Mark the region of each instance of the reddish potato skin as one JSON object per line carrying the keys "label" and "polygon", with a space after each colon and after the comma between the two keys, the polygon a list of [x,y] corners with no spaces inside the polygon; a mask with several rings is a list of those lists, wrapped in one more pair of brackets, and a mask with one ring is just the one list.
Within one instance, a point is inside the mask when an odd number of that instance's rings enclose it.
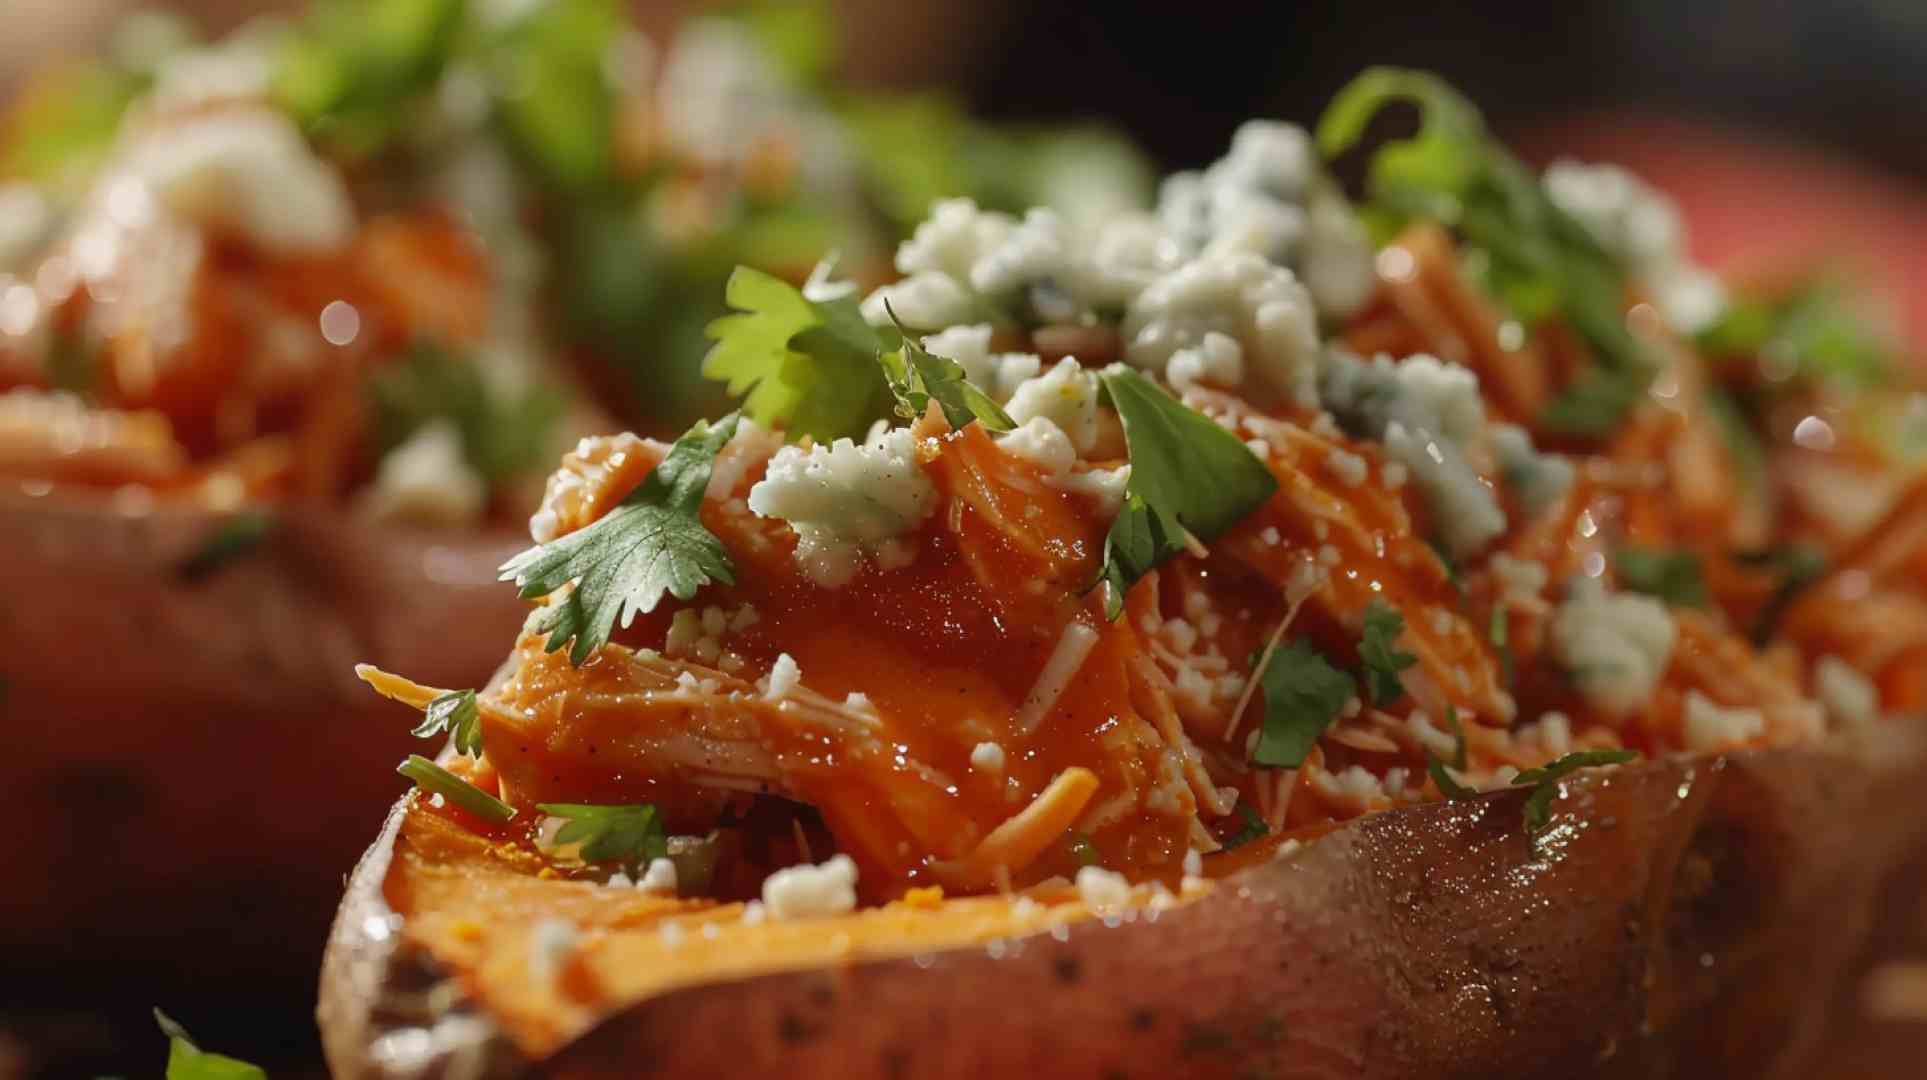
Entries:
{"label": "reddish potato skin", "polygon": [[[629,1076],[728,1077],[780,1072],[788,1078],[1167,1075],[1281,1078],[1511,1076],[1792,1076],[1810,1054],[1863,944],[1879,886],[1909,863],[1927,826],[1927,735],[1911,724],[1840,739],[1824,747],[1695,761],[1647,762],[1571,782],[1552,829],[1532,848],[1521,833],[1519,793],[1394,811],[1350,823],[1291,858],[1242,871],[1203,902],[1119,925],[1077,924],[1064,940],[1027,938],[998,958],[973,950],[681,990],[616,1013],[545,1061],[525,1063],[495,1035],[439,1045],[428,1074],[463,1054],[498,1071],[566,1078]],[[322,968],[320,1022],[331,1065],[341,1078],[388,1075],[368,1054],[373,1041],[408,1024],[381,1010],[385,987],[424,977],[381,893],[401,808],[353,878]]]}
{"label": "reddish potato skin", "polygon": [[[348,867],[379,820],[371,811],[406,785],[391,770],[418,742],[407,710],[377,698],[353,678],[352,665],[364,660],[450,686],[478,685],[489,676],[526,611],[511,587],[493,582],[495,567],[526,543],[513,535],[469,536],[385,530],[336,514],[282,507],[270,539],[195,578],[180,570],[222,527],[221,516],[164,505],[138,516],[116,512],[110,499],[61,494],[29,499],[9,486],[0,496],[0,720],[8,748],[0,757],[0,862],[13,886],[0,891],[0,948],[14,986],[55,984],[94,1000],[107,991],[172,1003],[207,994],[297,993],[300,970],[311,971]],[[103,970],[127,972],[99,987]]]}

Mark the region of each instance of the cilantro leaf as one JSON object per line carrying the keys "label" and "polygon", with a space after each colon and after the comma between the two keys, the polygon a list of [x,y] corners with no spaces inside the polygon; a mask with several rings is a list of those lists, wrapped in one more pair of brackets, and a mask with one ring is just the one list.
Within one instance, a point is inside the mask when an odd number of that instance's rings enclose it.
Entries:
{"label": "cilantro leaf", "polygon": [[856,435],[886,410],[890,394],[876,356],[898,347],[898,335],[870,327],[863,319],[854,298],[814,303],[785,281],[741,265],[730,277],[725,296],[734,312],[711,321],[705,333],[715,342],[701,364],[705,377],[724,382],[729,395],[743,397],[744,412],[760,423],[783,427],[793,435],[810,435],[821,441]]}
{"label": "cilantro leaf", "polygon": [[905,330],[886,301],[891,319],[902,339],[900,351],[878,354],[888,385],[897,402],[896,410],[899,416],[913,421],[922,416],[930,400],[936,399],[951,427],[960,429],[975,420],[994,433],[1014,430],[1015,423],[995,400],[967,380],[962,365],[952,359],[933,355],[924,348],[915,334]]}
{"label": "cilantro leaf", "polygon": [[1628,545],[1619,547],[1614,553],[1614,570],[1619,583],[1627,589],[1656,597],[1669,606],[1700,607],[1707,603],[1707,593],[1699,557],[1691,552],[1666,550]]}
{"label": "cilantro leaf", "polygon": [[1560,779],[1583,768],[1626,763],[1639,757],[1636,751],[1623,749],[1580,751],[1567,754],[1543,766],[1521,772],[1510,782],[1513,787],[1533,787],[1523,807],[1524,822],[1529,833],[1537,833],[1549,824],[1551,803],[1558,793]]}
{"label": "cilantro leaf", "polygon": [[1365,665],[1364,677],[1368,695],[1374,704],[1385,705],[1396,701],[1405,693],[1398,674],[1418,662],[1416,655],[1397,650],[1395,643],[1404,630],[1404,619],[1400,613],[1382,600],[1374,599],[1365,609],[1360,655]]}
{"label": "cilantro leaf", "polygon": [[410,755],[397,769],[398,773],[412,780],[419,789],[442,796],[449,802],[477,817],[496,824],[506,823],[517,815],[513,808],[421,755]]}
{"label": "cilantro leaf", "polygon": [[627,627],[636,613],[652,611],[666,592],[685,600],[710,581],[733,583],[733,567],[721,541],[702,524],[698,512],[716,455],[736,431],[739,414],[732,413],[713,424],[700,421],[678,439],[664,459],[624,501],[591,525],[516,556],[502,567],[501,580],[514,580],[525,600],[555,594],[573,581],[575,587],[543,613],[542,628],[552,631],[545,647],[552,652],[573,639],[570,660],[578,666],[606,642],[617,620]]}
{"label": "cilantro leaf", "polygon": [[261,1067],[227,1056],[201,1050],[181,1025],[156,1007],[153,1011],[158,1026],[170,1042],[168,1061],[165,1074],[166,1080],[266,1080],[267,1074]]}
{"label": "cilantro leaf", "polygon": [[543,813],[570,820],[554,837],[556,844],[580,843],[581,858],[588,862],[620,862],[629,866],[645,865],[653,859],[668,857],[669,849],[664,824],[653,804],[608,805],[545,803],[537,806]]}
{"label": "cilantro leaf", "polygon": [[483,748],[476,692],[470,688],[447,693],[431,700],[424,711],[424,721],[410,732],[417,737],[431,737],[445,731],[450,733],[457,752],[479,759]]}
{"label": "cilantro leaf", "polygon": [[434,85],[464,25],[464,4],[459,0],[331,0],[315,4],[286,38],[270,87],[275,101],[307,129],[335,149],[355,155],[373,154],[400,130],[409,113],[401,105]]}
{"label": "cilantro leaf", "polygon": [[1596,366],[1558,397],[1539,420],[1553,429],[1596,435],[1610,428],[1640,397],[1654,367],[1624,319],[1625,272],[1584,227],[1550,200],[1532,171],[1493,139],[1476,108],[1435,74],[1407,69],[1374,66],[1340,91],[1317,124],[1316,143],[1328,160],[1346,153],[1363,141],[1372,120],[1388,105],[1406,101],[1419,107],[1420,125],[1416,134],[1379,145],[1367,165],[1365,218],[1383,241],[1412,218],[1431,219],[1456,230],[1481,266],[1489,289],[1519,318],[1532,323],[1559,316],[1591,347]]}
{"label": "cilantro leaf", "polygon": [[1098,580],[1111,586],[1106,609],[1113,620],[1122,612],[1125,593],[1142,576],[1183,549],[1186,531],[1203,540],[1213,540],[1271,497],[1278,487],[1276,477],[1241,441],[1213,421],[1177,401],[1144,376],[1121,365],[1112,365],[1098,375],[1123,425],[1131,467],[1124,504],[1106,536],[1105,560]]}
{"label": "cilantro leaf", "polygon": [[549,385],[534,385],[519,394],[508,394],[490,385],[474,360],[429,343],[420,343],[403,362],[383,369],[369,381],[377,440],[383,453],[394,449],[427,424],[443,419],[451,423],[460,435],[465,460],[490,484],[542,469],[552,461],[552,436],[565,408],[561,395]]}
{"label": "cilantro leaf", "polygon": [[1271,658],[1258,675],[1264,700],[1263,726],[1252,760],[1261,765],[1290,768],[1299,767],[1319,737],[1333,723],[1355,692],[1354,678],[1332,666],[1300,638],[1273,651]]}
{"label": "cilantro leaf", "polygon": [[1240,802],[1236,808],[1241,822],[1239,829],[1222,840],[1223,850],[1233,850],[1269,835],[1269,829],[1263,817],[1248,803]]}

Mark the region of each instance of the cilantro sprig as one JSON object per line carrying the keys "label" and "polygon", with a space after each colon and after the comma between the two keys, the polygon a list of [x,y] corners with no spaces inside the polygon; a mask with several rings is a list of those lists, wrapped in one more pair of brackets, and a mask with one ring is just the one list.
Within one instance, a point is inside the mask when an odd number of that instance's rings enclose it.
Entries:
{"label": "cilantro sprig", "polygon": [[1527,833],[1539,833],[1549,824],[1551,802],[1559,794],[1560,780],[1583,768],[1622,764],[1637,759],[1637,751],[1622,749],[1578,751],[1567,754],[1543,766],[1521,772],[1511,782],[1512,787],[1532,787],[1522,810]]}
{"label": "cilantro sprig", "polygon": [[414,736],[426,738],[447,732],[451,737],[457,752],[479,759],[483,748],[479,711],[476,692],[470,688],[450,692],[437,697],[426,705],[423,722],[411,731]]}
{"label": "cilantro sprig", "polygon": [[886,308],[901,338],[901,349],[878,356],[895,402],[897,414],[908,421],[922,416],[930,401],[936,400],[950,425],[959,429],[975,420],[991,432],[1006,432],[1015,429],[1015,422],[994,399],[966,379],[962,365],[952,359],[934,355],[927,351],[915,335],[904,328],[886,300]]}
{"label": "cilantro sprig", "polygon": [[1479,793],[1476,788],[1460,783],[1447,768],[1463,772],[1467,767],[1466,741],[1462,725],[1455,707],[1448,704],[1445,715],[1448,727],[1454,738],[1454,748],[1450,761],[1442,761],[1428,751],[1426,756],[1428,772],[1441,793],[1448,799],[1459,800],[1475,797]]}
{"label": "cilantro sprig", "polygon": [[841,437],[860,435],[869,423],[886,413],[892,395],[877,357],[898,347],[900,334],[871,327],[864,321],[854,297],[821,302],[809,300],[794,286],[761,271],[739,265],[727,283],[725,299],[734,312],[711,321],[705,332],[715,343],[703,360],[702,372],[708,378],[724,382],[729,395],[743,398],[743,409],[753,420],[826,442]]}
{"label": "cilantro sprig", "polygon": [[411,755],[397,767],[397,772],[413,781],[420,790],[442,795],[447,801],[477,817],[495,824],[507,823],[517,815],[515,809],[421,755]]}
{"label": "cilantro sprig", "polygon": [[552,462],[552,438],[565,406],[560,392],[545,384],[536,384],[516,394],[491,386],[475,360],[429,343],[419,343],[402,362],[382,369],[369,382],[377,441],[384,453],[395,448],[430,422],[448,421],[460,436],[464,459],[490,484],[537,471]]}
{"label": "cilantro sprig", "polygon": [[1141,577],[1186,548],[1187,533],[1202,540],[1213,540],[1271,497],[1278,485],[1275,476],[1230,432],[1170,396],[1145,377],[1119,364],[1100,371],[1099,378],[1123,425],[1131,468],[1124,504],[1107,534],[1100,583],[1110,586],[1106,612],[1113,620],[1122,613],[1125,594]]}
{"label": "cilantro sprig", "polygon": [[1252,754],[1255,763],[1271,767],[1294,768],[1300,766],[1321,735],[1335,721],[1355,692],[1354,678],[1331,665],[1302,638],[1276,648],[1258,676],[1264,700],[1264,711],[1259,740]]}
{"label": "cilantro sprig", "polygon": [[1532,172],[1490,135],[1476,107],[1430,72],[1374,66],[1342,89],[1319,120],[1315,140],[1327,160],[1356,148],[1381,110],[1396,102],[1409,102],[1419,108],[1419,130],[1412,136],[1387,141],[1374,151],[1367,167],[1365,219],[1384,240],[1410,219],[1429,219],[1456,230],[1486,270],[1491,291],[1518,317],[1530,324],[1561,317],[1592,349],[1596,365],[1555,399],[1539,419],[1547,428],[1594,436],[1609,430],[1640,397],[1654,366],[1624,320],[1626,275],[1584,226],[1553,204]]}
{"label": "cilantro sprig", "polygon": [[1366,608],[1363,615],[1363,634],[1359,652],[1365,665],[1364,676],[1368,695],[1373,703],[1382,706],[1396,702],[1404,693],[1399,673],[1417,663],[1416,655],[1396,649],[1396,641],[1404,629],[1404,619],[1398,611],[1381,600],[1374,599]]}
{"label": "cilantro sprig", "polygon": [[553,837],[556,844],[580,844],[581,858],[587,862],[619,862],[630,867],[644,866],[654,859],[669,856],[668,841],[663,821],[653,804],[615,805],[544,803],[537,807],[546,814],[569,820]]}
{"label": "cilantro sprig", "polygon": [[737,430],[739,414],[732,412],[713,424],[699,421],[677,440],[665,458],[623,502],[593,524],[516,556],[501,568],[501,580],[514,580],[523,598],[549,597],[573,583],[573,588],[550,606],[537,625],[551,632],[544,649],[554,652],[573,640],[570,661],[578,666],[606,642],[617,620],[627,627],[637,613],[651,612],[666,593],[686,601],[710,581],[733,583],[733,566],[720,540],[702,524],[698,512],[717,455]]}
{"label": "cilantro sprig", "polygon": [[1236,809],[1239,816],[1240,825],[1236,831],[1222,840],[1224,850],[1234,850],[1269,835],[1269,828],[1263,817],[1248,803],[1240,802]]}
{"label": "cilantro sprig", "polygon": [[152,1012],[162,1032],[169,1040],[169,1052],[165,1075],[166,1080],[266,1080],[268,1074],[260,1067],[225,1055],[201,1050],[181,1024],[157,1008]]}

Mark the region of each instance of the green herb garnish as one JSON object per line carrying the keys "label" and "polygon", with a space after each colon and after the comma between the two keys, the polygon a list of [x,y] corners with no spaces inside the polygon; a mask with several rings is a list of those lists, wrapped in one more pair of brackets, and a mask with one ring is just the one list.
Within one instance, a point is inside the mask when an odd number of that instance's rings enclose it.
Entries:
{"label": "green herb garnish", "polygon": [[1487,282],[1496,296],[1520,319],[1531,324],[1561,317],[1592,349],[1597,367],[1568,387],[1539,420],[1548,427],[1593,436],[1609,430],[1638,398],[1654,367],[1625,322],[1625,274],[1583,225],[1552,203],[1534,174],[1490,135],[1477,109],[1436,75],[1414,70],[1375,66],[1343,88],[1320,119],[1315,138],[1326,159],[1339,157],[1361,143],[1372,120],[1389,104],[1408,101],[1419,109],[1419,130],[1412,136],[1385,142],[1374,151],[1367,167],[1365,221],[1383,241],[1412,218],[1433,220],[1456,230],[1485,266]]}
{"label": "green herb garnish", "polygon": [[1461,783],[1447,771],[1447,766],[1454,770],[1463,771],[1467,768],[1466,742],[1462,726],[1454,706],[1448,704],[1446,711],[1447,724],[1454,738],[1454,749],[1450,762],[1442,762],[1427,751],[1427,771],[1444,796],[1454,800],[1470,798],[1479,794],[1478,790]]}
{"label": "green herb garnish", "polygon": [[1669,606],[1703,607],[1708,597],[1699,556],[1689,551],[1672,551],[1628,545],[1614,551],[1614,570],[1619,583],[1625,588],[1660,599]]}
{"label": "green herb garnish", "polygon": [[611,805],[544,803],[537,806],[543,813],[569,820],[555,835],[554,842],[561,845],[579,843],[582,860],[589,862],[620,862],[629,867],[645,866],[654,859],[669,857],[669,847],[664,825],[655,807],[651,804]]}
{"label": "green herb garnish", "polygon": [[397,769],[398,773],[412,780],[420,790],[443,796],[448,802],[481,819],[496,824],[506,823],[517,815],[513,808],[421,755],[410,755]]}
{"label": "green herb garnish", "polygon": [[1277,490],[1277,478],[1233,434],[1171,397],[1147,378],[1121,365],[1112,365],[1098,375],[1124,427],[1131,468],[1123,507],[1107,534],[1100,583],[1110,586],[1106,611],[1113,620],[1122,612],[1125,595],[1136,581],[1186,547],[1186,532],[1202,540],[1213,540],[1267,500]]}
{"label": "green herb garnish", "polygon": [[818,303],[805,298],[797,288],[760,271],[739,265],[728,281],[725,298],[735,312],[712,321],[705,332],[715,343],[701,363],[704,376],[725,382],[729,395],[744,397],[743,410],[758,423],[783,427],[791,436],[809,435],[821,441],[857,435],[887,410],[892,395],[876,357],[899,346],[899,334],[870,327],[863,319],[854,297]]}
{"label": "green herb garnish", "polygon": [[196,582],[206,579],[231,562],[255,550],[270,537],[276,526],[274,514],[263,512],[242,512],[229,518],[193,552],[178,564],[175,571],[183,581]]}
{"label": "green herb garnish", "polygon": [[1806,380],[1832,382],[1857,387],[1875,385],[1885,380],[1894,368],[1896,350],[1891,335],[1854,302],[1867,294],[1865,289],[1853,289],[1837,277],[1820,274],[1780,297],[1767,298],[1743,296],[1732,299],[1719,319],[1699,336],[1698,346],[1711,359],[1756,359],[1783,366]]}
{"label": "green herb garnish", "polygon": [[1238,830],[1222,841],[1223,850],[1233,850],[1269,835],[1269,829],[1263,817],[1251,806],[1247,803],[1240,802],[1236,808],[1241,823]]}
{"label": "green herb garnish", "polygon": [[1627,763],[1638,757],[1636,750],[1621,750],[1579,751],[1567,754],[1543,766],[1521,772],[1511,782],[1512,786],[1533,788],[1522,809],[1526,828],[1529,833],[1539,832],[1549,824],[1551,803],[1558,793],[1560,781],[1569,774],[1584,768]]}
{"label": "green herb garnish", "polygon": [[170,1043],[168,1061],[165,1074],[166,1080],[266,1080],[267,1074],[261,1067],[227,1056],[201,1050],[181,1025],[156,1007],[152,1012],[159,1027]]}
{"label": "green herb garnish", "polygon": [[1798,593],[1823,575],[1827,569],[1826,557],[1819,550],[1801,545],[1788,545],[1758,551],[1734,553],[1733,558],[1743,566],[1775,572],[1781,576],[1780,582],[1757,614],[1749,635],[1756,644],[1762,646],[1770,639],[1779,620]]}
{"label": "green herb garnish", "polygon": [[1417,663],[1416,655],[1398,650],[1395,643],[1404,630],[1404,619],[1400,613],[1382,600],[1375,599],[1365,608],[1360,654],[1365,666],[1364,679],[1368,696],[1374,704],[1382,706],[1396,702],[1404,693],[1399,673]]}
{"label": "green herb garnish", "polygon": [[424,711],[424,721],[410,732],[417,737],[431,737],[446,731],[451,734],[456,751],[476,759],[481,756],[483,746],[476,692],[470,689],[449,692],[431,700]]}
{"label": "green herb garnish", "polygon": [[409,114],[403,106],[409,99],[427,91],[440,74],[463,23],[463,0],[330,0],[315,5],[286,38],[271,89],[276,102],[294,116],[313,135],[343,153],[362,157],[380,149],[399,129]]}
{"label": "green herb garnish", "polygon": [[1354,678],[1335,668],[1301,639],[1275,649],[1261,672],[1257,673],[1264,699],[1263,725],[1252,759],[1262,766],[1298,768],[1324,731],[1334,722],[1355,693]]}
{"label": "green herb garnish", "polygon": [[564,400],[555,388],[539,383],[513,395],[491,386],[474,360],[425,342],[418,345],[403,362],[382,369],[369,381],[377,440],[384,454],[394,449],[429,423],[446,420],[459,432],[465,460],[490,484],[541,470],[552,461],[554,432],[564,410]]}
{"label": "green herb garnish", "polygon": [[931,400],[937,401],[951,428],[960,429],[973,421],[979,422],[990,432],[1008,432],[1017,425],[997,402],[966,379],[963,366],[954,360],[933,355],[921,345],[916,335],[905,329],[886,302],[890,317],[902,339],[899,351],[879,354],[887,382],[897,403],[896,411],[901,418],[914,421],[922,416]]}
{"label": "green herb garnish", "polygon": [[700,421],[685,433],[643,483],[605,516],[584,528],[516,556],[502,567],[502,579],[515,581],[523,598],[549,597],[574,582],[575,587],[541,614],[539,628],[551,631],[545,649],[554,652],[573,639],[570,661],[578,666],[606,642],[618,619],[626,627],[637,612],[650,613],[666,593],[686,601],[711,580],[733,584],[733,567],[721,541],[702,524],[698,513],[715,458],[737,429],[738,414],[731,413],[715,423]]}

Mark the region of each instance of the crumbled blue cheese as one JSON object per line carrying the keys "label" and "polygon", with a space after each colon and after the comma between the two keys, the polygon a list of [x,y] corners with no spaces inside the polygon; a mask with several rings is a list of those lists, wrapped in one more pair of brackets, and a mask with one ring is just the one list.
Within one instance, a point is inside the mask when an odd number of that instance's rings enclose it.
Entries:
{"label": "crumbled blue cheese", "polygon": [[1063,277],[1067,269],[1069,246],[1062,221],[1053,210],[1039,208],[1028,211],[1022,222],[1008,232],[1000,242],[977,258],[970,268],[968,282],[980,294],[994,297],[1011,295],[1036,284]]}
{"label": "crumbled blue cheese", "polygon": [[1715,751],[1742,746],[1763,735],[1766,725],[1765,717],[1759,709],[1742,707],[1728,708],[1720,705],[1696,690],[1689,690],[1684,699],[1683,742],[1687,749],[1699,751]]}
{"label": "crumbled blue cheese", "polygon": [[1005,767],[1006,753],[1001,744],[989,741],[979,743],[973,748],[969,759],[973,768],[989,772],[1001,773]]}
{"label": "crumbled blue cheese", "polygon": [[1077,260],[1071,268],[1071,282],[1076,292],[1093,307],[1115,309],[1124,307],[1157,278],[1181,265],[1187,256],[1184,247],[1156,218],[1143,214],[1126,214],[1102,223],[1093,233],[1086,258]]}
{"label": "crumbled blue cheese", "polygon": [[980,209],[973,199],[953,198],[936,202],[929,215],[899,247],[895,257],[896,270],[905,275],[927,272],[942,273],[959,282],[970,282],[977,263],[1002,247],[1018,226],[1008,214]]}
{"label": "crumbled blue cheese", "polygon": [[1570,489],[1575,473],[1571,461],[1558,454],[1538,452],[1526,430],[1514,425],[1500,424],[1491,429],[1491,445],[1503,479],[1528,517],[1536,518],[1554,506]]}
{"label": "crumbled blue cheese", "polygon": [[280,254],[311,254],[339,249],[350,241],[356,226],[354,209],[343,179],[311,149],[291,120],[268,109],[230,109],[177,120],[137,138],[120,154],[101,188],[113,198],[121,181],[132,181],[147,198],[186,221],[231,228],[261,249]]}
{"label": "crumbled blue cheese", "polygon": [[1133,367],[1165,373],[1178,351],[1203,346],[1207,334],[1215,332],[1241,343],[1245,370],[1273,392],[1306,405],[1316,405],[1319,352],[1317,318],[1310,297],[1290,271],[1249,253],[1203,256],[1155,279],[1128,307],[1122,326],[1126,358]]}
{"label": "crumbled blue cheese", "polygon": [[1326,365],[1321,388],[1328,407],[1356,433],[1382,441],[1389,458],[1411,472],[1428,503],[1441,540],[1452,554],[1461,557],[1475,553],[1505,530],[1506,518],[1492,489],[1467,459],[1467,452],[1484,434],[1485,414],[1476,376],[1464,367],[1421,354],[1397,363],[1382,354],[1369,362],[1335,353]]}
{"label": "crumbled blue cheese", "polygon": [[659,857],[652,860],[635,886],[640,891],[661,895],[676,895],[679,886],[676,864],[670,858]]}
{"label": "crumbled blue cheese", "polygon": [[1488,565],[1498,589],[1498,601],[1504,607],[1530,606],[1537,603],[1549,582],[1549,572],[1544,564],[1532,560],[1516,558],[1503,552],[1494,555]]}
{"label": "crumbled blue cheese", "polygon": [[1021,425],[1035,418],[1046,418],[1064,434],[1078,453],[1086,453],[1094,447],[1099,437],[1099,384],[1095,374],[1084,369],[1072,358],[1065,358],[1047,372],[1020,385],[1010,397],[1006,410],[1013,421]]}
{"label": "crumbled blue cheese", "polygon": [[837,587],[851,580],[865,552],[882,556],[887,543],[910,532],[936,508],[937,492],[917,459],[915,440],[908,428],[896,428],[860,446],[847,438],[809,449],[787,445],[770,458],[765,476],[749,492],[748,506],[756,515],[788,521],[798,537],[796,556],[807,576],[824,587]]}
{"label": "crumbled blue cheese", "polygon": [[1574,680],[1590,705],[1609,716],[1622,717],[1647,706],[1668,665],[1677,632],[1672,616],[1660,601],[1644,595],[1607,592],[1595,578],[1577,578],[1568,588],[1567,596],[1549,624],[1553,655]]}
{"label": "crumbled blue cheese", "polygon": [[1106,518],[1116,517],[1127,492],[1131,469],[1129,463],[1113,468],[1096,468],[1070,472],[1047,480],[1048,484],[1056,489],[1091,498],[1100,516]]}
{"label": "crumbled blue cheese", "polygon": [[966,324],[949,327],[938,333],[925,336],[922,343],[931,354],[956,361],[964,370],[966,379],[1001,403],[1007,402],[1023,381],[1037,377],[1042,369],[1041,357],[1030,353],[992,353],[989,346],[994,329],[988,324]]}
{"label": "crumbled blue cheese", "polygon": [[1075,886],[1084,905],[1093,911],[1115,911],[1130,906],[1133,893],[1130,883],[1122,874],[1097,866],[1084,866],[1079,869],[1075,879]]}
{"label": "crumbled blue cheese", "polygon": [[359,498],[361,511],[377,521],[453,527],[467,526],[479,520],[487,504],[487,483],[466,461],[460,433],[450,421],[441,420],[426,424],[380,460],[374,484]]}
{"label": "crumbled blue cheese", "polygon": [[1727,299],[1717,276],[1691,262],[1686,253],[1682,220],[1672,200],[1625,168],[1608,164],[1588,164],[1565,159],[1554,162],[1546,171],[1542,183],[1550,200],[1583,225],[1605,251],[1627,264],[1652,291],[1662,315],[1673,328],[1688,335],[1705,329],[1722,313]]}
{"label": "crumbled blue cheese", "polygon": [[782,652],[774,663],[768,678],[768,684],[764,694],[765,699],[771,701],[780,701],[799,686],[801,682],[800,668],[790,654]]}
{"label": "crumbled blue cheese", "polygon": [[900,281],[879,287],[861,302],[860,309],[865,320],[874,325],[889,325],[891,311],[905,326],[926,327],[947,327],[968,321],[977,311],[977,302],[956,279],[940,271],[924,271],[911,274]]}
{"label": "crumbled blue cheese", "polygon": [[1173,386],[1182,390],[1202,384],[1231,389],[1242,383],[1244,375],[1243,350],[1235,339],[1215,331],[1207,331],[1197,345],[1179,349],[1172,354],[1166,370],[1166,376]]}
{"label": "crumbled blue cheese", "polygon": [[1069,438],[1048,416],[1039,415],[1031,418],[1015,429],[999,437],[998,445],[1004,452],[1035,464],[1048,476],[1055,477],[1067,474],[1077,459],[1077,452]]}
{"label": "crumbled blue cheese", "polygon": [[769,919],[783,920],[824,917],[848,913],[856,908],[855,886],[858,879],[858,869],[849,855],[840,854],[819,865],[798,865],[776,871],[766,878],[761,889],[763,909]]}
{"label": "crumbled blue cheese", "polygon": [[542,981],[551,981],[557,977],[574,951],[580,939],[579,933],[573,924],[560,919],[544,918],[531,929],[529,965],[533,974]]}
{"label": "crumbled blue cheese", "polygon": [[1821,657],[1814,667],[1814,691],[1829,718],[1838,726],[1857,726],[1877,720],[1882,715],[1878,689],[1861,672],[1836,656],[1829,655]]}

